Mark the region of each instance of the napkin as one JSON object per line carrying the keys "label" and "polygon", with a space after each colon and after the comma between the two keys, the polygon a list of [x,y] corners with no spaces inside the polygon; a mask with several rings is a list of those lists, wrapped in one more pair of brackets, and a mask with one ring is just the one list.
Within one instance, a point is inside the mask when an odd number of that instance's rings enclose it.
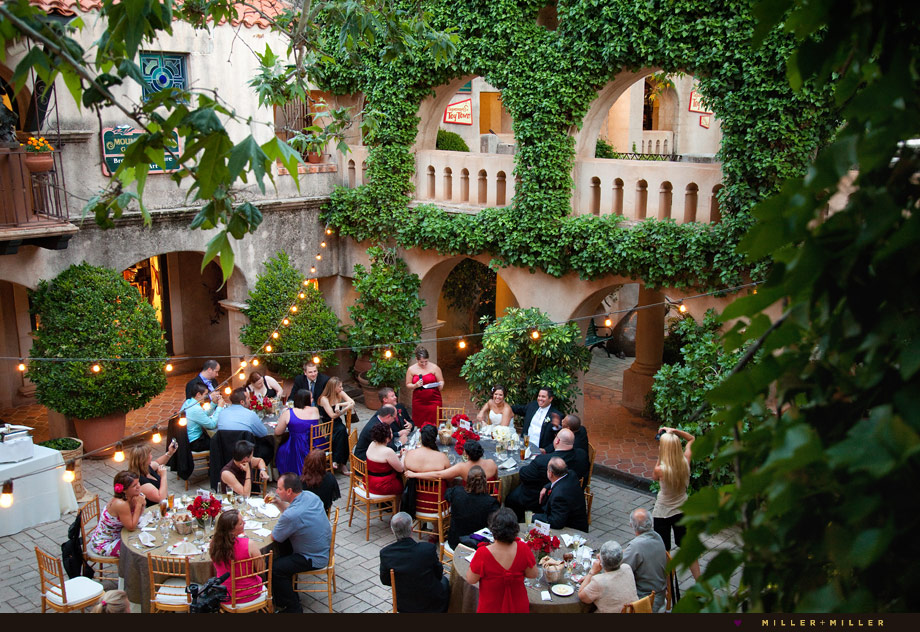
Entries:
{"label": "napkin", "polygon": [[257,521],[251,520],[246,520],[244,524],[244,530],[257,530],[262,528],[262,523]]}
{"label": "napkin", "polygon": [[157,528],[153,527],[144,527],[140,530],[143,532],[155,532]]}
{"label": "napkin", "polygon": [[491,437],[492,433],[492,425],[485,425],[483,426],[482,426],[479,434],[483,437]]}
{"label": "napkin", "polygon": [[264,505],[257,510],[261,513],[266,516],[270,518],[275,518],[279,516],[281,512],[277,507],[271,504],[267,504],[269,505]]}
{"label": "napkin", "polygon": [[146,546],[151,547],[156,546],[155,539],[151,534],[146,532],[141,532],[138,537],[139,541]]}
{"label": "napkin", "polygon": [[526,447],[525,453],[524,460],[526,460],[530,459],[533,455],[529,447],[527,449]]}
{"label": "napkin", "polygon": [[197,555],[200,551],[196,546],[186,541],[182,541],[173,548],[171,555],[180,556],[186,556]]}
{"label": "napkin", "polygon": [[544,601],[552,601],[552,599],[549,591],[545,590],[541,591],[541,599]]}
{"label": "napkin", "polygon": [[144,527],[150,523],[153,519],[153,515],[149,513],[143,513],[139,519],[138,524],[139,527]]}
{"label": "napkin", "polygon": [[508,458],[498,466],[500,470],[501,469],[512,469],[518,466],[516,462],[513,458]]}
{"label": "napkin", "polygon": [[569,535],[570,534],[563,533],[560,537],[566,547],[571,547],[574,540],[573,536]]}
{"label": "napkin", "polygon": [[269,536],[272,532],[269,530],[264,528],[261,528],[254,530],[254,533],[259,536],[264,538],[265,537]]}
{"label": "napkin", "polygon": [[265,504],[263,499],[258,497],[251,497],[247,499],[247,503],[254,508],[260,508]]}

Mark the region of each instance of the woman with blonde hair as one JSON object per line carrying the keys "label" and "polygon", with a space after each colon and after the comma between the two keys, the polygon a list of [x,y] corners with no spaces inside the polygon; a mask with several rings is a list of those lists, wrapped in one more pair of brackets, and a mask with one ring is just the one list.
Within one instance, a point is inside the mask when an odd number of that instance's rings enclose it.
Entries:
{"label": "woman with blonde hair", "polygon": [[167,487],[166,464],[176,451],[178,445],[173,441],[165,454],[153,460],[153,447],[148,444],[141,444],[131,447],[128,456],[128,470],[138,476],[141,486],[141,490],[146,496],[146,506],[154,506],[167,498]]}
{"label": "woman with blonde hair", "polygon": [[330,377],[316,403],[322,422],[333,421],[331,448],[333,464],[333,470],[340,469],[344,475],[349,475],[351,471],[348,467],[349,457],[347,430],[341,418],[354,408],[356,402],[345,392],[341,379],[334,377]]}
{"label": "woman with blonde hair", "polygon": [[[653,480],[660,482],[660,488],[652,513],[655,532],[659,534],[664,542],[667,551],[671,551],[671,532],[673,528],[675,544],[679,547],[687,528],[677,524],[683,517],[681,507],[687,499],[687,489],[689,485],[691,449],[695,437],[689,433],[673,428],[661,427],[659,443],[659,459],[653,471]],[[690,568],[693,577],[698,578],[700,574],[699,562],[695,561]],[[685,448],[681,447],[681,438],[687,441]]]}
{"label": "woman with blonde hair", "polygon": [[109,590],[103,594],[99,602],[93,608],[90,612],[95,613],[122,614],[131,612],[129,599],[125,591],[121,590]]}

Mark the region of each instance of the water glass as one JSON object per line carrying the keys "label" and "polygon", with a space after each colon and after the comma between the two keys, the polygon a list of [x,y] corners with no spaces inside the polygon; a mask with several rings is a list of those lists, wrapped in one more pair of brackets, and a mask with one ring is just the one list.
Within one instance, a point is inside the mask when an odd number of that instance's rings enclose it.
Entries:
{"label": "water glass", "polygon": [[204,540],[204,531],[202,527],[196,526],[194,533],[194,543],[198,545],[202,544]]}

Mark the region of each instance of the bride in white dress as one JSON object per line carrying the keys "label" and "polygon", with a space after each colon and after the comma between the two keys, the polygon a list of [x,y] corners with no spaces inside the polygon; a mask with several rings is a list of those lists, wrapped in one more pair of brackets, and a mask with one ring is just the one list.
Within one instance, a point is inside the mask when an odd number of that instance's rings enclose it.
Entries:
{"label": "bride in white dress", "polygon": [[482,422],[486,422],[494,426],[509,426],[513,415],[512,408],[505,400],[505,390],[503,386],[499,385],[495,385],[492,389],[492,396],[481,409],[477,415],[477,421]]}

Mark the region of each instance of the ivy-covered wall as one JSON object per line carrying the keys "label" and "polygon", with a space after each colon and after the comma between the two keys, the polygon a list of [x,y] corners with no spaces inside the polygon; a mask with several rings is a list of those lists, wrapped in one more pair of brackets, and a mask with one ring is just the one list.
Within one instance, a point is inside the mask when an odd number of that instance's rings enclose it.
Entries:
{"label": "ivy-covered wall", "polygon": [[[454,29],[459,36],[458,55],[443,64],[423,54],[384,61],[367,54],[361,64],[331,64],[324,69],[329,88],[337,92],[363,92],[368,108],[375,111],[380,125],[369,135],[368,184],[356,189],[337,188],[323,216],[344,235],[360,240],[394,239],[401,246],[436,250],[442,254],[490,254],[504,265],[528,267],[559,276],[573,270],[588,279],[613,274],[637,277],[652,285],[713,287],[734,284],[749,272],[733,248],[751,219],[752,204],[778,189],[787,177],[800,174],[808,158],[834,131],[835,115],[826,89],[792,92],[785,77],[785,60],[791,49],[791,38],[777,30],[756,51],[749,46],[754,24],[749,1],[648,0],[586,0],[557,3],[558,29],[551,31],[537,24],[536,15],[547,2],[515,0],[474,0],[458,3],[443,1],[422,2],[439,28]],[[644,68],[689,73],[698,78],[706,104],[722,122],[723,222],[713,225],[649,219],[627,228],[617,216],[569,216],[574,154],[573,135],[600,89],[622,71]],[[510,207],[485,209],[476,215],[450,214],[431,204],[408,211],[415,163],[410,149],[416,137],[419,105],[438,86],[467,75],[480,75],[502,92],[502,101],[512,116],[519,151],[515,158],[516,195]]]}

